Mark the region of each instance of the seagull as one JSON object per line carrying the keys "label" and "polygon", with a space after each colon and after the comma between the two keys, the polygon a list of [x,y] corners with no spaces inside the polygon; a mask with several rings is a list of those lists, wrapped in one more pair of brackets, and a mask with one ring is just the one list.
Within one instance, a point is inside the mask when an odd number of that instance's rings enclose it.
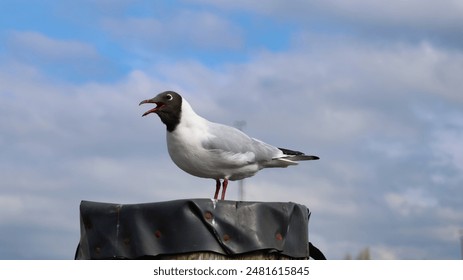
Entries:
{"label": "seagull", "polygon": [[150,103],[157,106],[145,112],[142,117],[152,113],[157,114],[166,127],[166,136],[168,152],[173,162],[182,170],[194,176],[214,179],[217,185],[213,199],[217,200],[219,192],[222,186],[221,200],[224,200],[229,180],[240,180],[254,175],[263,168],[280,167],[287,167],[291,165],[298,165],[297,161],[308,160],[318,160],[319,157],[292,150],[276,147],[254,138],[250,137],[241,131],[233,127],[209,121],[195,113],[195,112],[185,98],[173,91],[165,91],[150,99],[141,101],[139,105]]}

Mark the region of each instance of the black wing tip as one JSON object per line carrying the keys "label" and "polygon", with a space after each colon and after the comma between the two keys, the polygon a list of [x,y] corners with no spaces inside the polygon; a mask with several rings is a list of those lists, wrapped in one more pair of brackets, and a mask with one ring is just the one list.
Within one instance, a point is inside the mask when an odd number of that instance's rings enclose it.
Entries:
{"label": "black wing tip", "polygon": [[296,156],[304,156],[306,160],[317,160],[321,159],[317,156],[310,155],[306,155],[305,153],[298,151],[296,151],[288,149],[282,148],[277,148],[280,149],[285,155]]}
{"label": "black wing tip", "polygon": [[317,156],[309,155],[305,155],[306,154],[302,155],[296,156],[293,157],[297,159],[295,160],[317,160],[321,159]]}
{"label": "black wing tip", "polygon": [[279,149],[286,155],[303,155],[305,154],[299,151],[296,151],[283,148],[277,148]]}

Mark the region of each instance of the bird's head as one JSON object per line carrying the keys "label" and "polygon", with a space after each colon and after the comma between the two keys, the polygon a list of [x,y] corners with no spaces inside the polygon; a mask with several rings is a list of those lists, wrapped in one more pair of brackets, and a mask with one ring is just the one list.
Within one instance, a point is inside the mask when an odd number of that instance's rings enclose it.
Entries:
{"label": "bird's head", "polygon": [[156,104],[156,107],[152,109],[145,112],[142,116],[145,116],[151,113],[155,113],[159,114],[172,112],[181,108],[181,97],[178,93],[171,91],[166,91],[159,94],[153,98],[141,101],[139,105],[143,104],[148,103]]}
{"label": "bird's head", "polygon": [[177,93],[173,91],[166,91],[159,94],[153,98],[141,101],[139,105],[143,104],[148,103],[156,104],[156,107],[149,110],[145,112],[142,116],[145,116],[152,113],[156,113],[160,117],[162,122],[166,125],[168,130],[172,131],[179,122],[180,120],[182,104],[182,97]]}

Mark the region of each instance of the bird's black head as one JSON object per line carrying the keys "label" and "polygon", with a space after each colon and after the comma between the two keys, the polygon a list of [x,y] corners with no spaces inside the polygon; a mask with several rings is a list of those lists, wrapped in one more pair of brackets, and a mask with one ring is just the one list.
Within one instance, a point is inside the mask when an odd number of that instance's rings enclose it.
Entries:
{"label": "bird's black head", "polygon": [[166,125],[168,131],[172,132],[179,123],[181,118],[182,98],[179,94],[173,91],[166,91],[159,94],[151,99],[143,100],[139,105],[147,103],[151,103],[156,104],[156,107],[152,109],[145,112],[142,116],[145,116],[152,113],[156,113],[160,118],[162,122]]}

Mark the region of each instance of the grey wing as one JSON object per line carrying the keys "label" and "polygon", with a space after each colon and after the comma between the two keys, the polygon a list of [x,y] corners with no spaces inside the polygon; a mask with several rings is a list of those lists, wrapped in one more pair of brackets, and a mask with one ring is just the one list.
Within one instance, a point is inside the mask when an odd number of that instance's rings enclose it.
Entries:
{"label": "grey wing", "polygon": [[283,154],[281,150],[275,147],[256,139],[250,137],[238,129],[225,125],[214,123],[210,123],[209,129],[210,137],[202,143],[205,149],[218,152],[229,157],[233,157],[234,160],[245,161],[247,163],[269,161],[277,157],[281,157]]}

